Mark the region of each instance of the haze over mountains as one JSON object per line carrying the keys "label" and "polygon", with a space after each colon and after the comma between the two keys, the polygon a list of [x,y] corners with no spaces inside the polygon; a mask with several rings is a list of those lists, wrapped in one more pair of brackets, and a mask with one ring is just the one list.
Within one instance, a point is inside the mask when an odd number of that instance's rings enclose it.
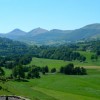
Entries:
{"label": "haze over mountains", "polygon": [[54,29],[49,31],[45,29],[39,28],[34,29],[28,32],[25,32],[19,29],[15,29],[12,31],[8,33],[4,34],[0,34],[1,37],[11,38],[10,39],[21,41],[24,42],[31,44],[35,43],[40,44],[51,44],[60,43],[71,42],[82,41],[87,40],[100,39],[100,24],[98,23],[95,24],[91,24],[78,29],[72,30],[66,30]]}

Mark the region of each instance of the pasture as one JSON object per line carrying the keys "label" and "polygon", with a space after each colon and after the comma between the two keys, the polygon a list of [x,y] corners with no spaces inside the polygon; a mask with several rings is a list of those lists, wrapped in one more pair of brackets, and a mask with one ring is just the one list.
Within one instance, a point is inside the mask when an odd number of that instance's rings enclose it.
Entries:
{"label": "pasture", "polygon": [[2,86],[9,91],[3,90],[0,91],[0,95],[18,95],[29,98],[32,100],[99,100],[100,96],[100,70],[94,69],[88,69],[88,75],[79,76],[71,75],[65,75],[57,73],[57,74],[42,75],[40,79],[35,79],[27,80],[26,82],[20,81],[22,82],[14,81],[9,81],[4,84],[0,83]]}
{"label": "pasture", "polygon": [[85,51],[84,54],[85,56],[86,54],[86,58],[87,58],[85,62],[81,62],[77,60],[73,61],[69,61],[59,60],[50,59],[40,58],[34,58],[36,57],[33,58],[31,63],[28,65],[34,65],[42,67],[47,65],[49,68],[53,68],[54,67],[58,69],[62,66],[64,66],[70,63],[72,63],[76,66],[80,66],[85,67],[87,66],[87,68],[92,68],[100,66],[100,58],[96,61],[94,61],[90,60],[90,58],[91,54],[87,54],[87,52],[85,55]]}
{"label": "pasture", "polygon": [[[77,66],[82,66],[86,68],[87,70],[88,75],[64,75],[59,73],[42,75],[40,79],[30,79],[23,81],[16,81],[12,80],[5,83],[5,84],[0,82],[0,84],[4,89],[5,90],[0,90],[0,95],[16,95],[25,97],[30,99],[31,100],[100,100],[100,63],[100,59],[97,60],[99,61],[93,62],[89,59],[91,55],[91,54],[87,53],[89,54],[86,53],[87,58],[86,62],[83,63],[78,61],[70,61],[56,60],[40,58],[33,58],[31,63],[27,66],[32,65],[36,65],[42,67],[47,65],[50,69],[54,67],[57,68],[58,71],[60,67],[65,65],[69,63],[74,63],[76,67]],[[11,72],[12,71],[4,68],[7,77],[8,76],[9,76]],[[80,52],[83,53],[84,53],[85,56],[85,52]]]}

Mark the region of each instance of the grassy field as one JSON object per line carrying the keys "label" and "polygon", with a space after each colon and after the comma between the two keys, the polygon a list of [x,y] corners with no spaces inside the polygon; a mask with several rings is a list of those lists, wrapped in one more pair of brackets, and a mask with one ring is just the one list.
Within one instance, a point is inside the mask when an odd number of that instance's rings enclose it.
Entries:
{"label": "grassy field", "polygon": [[[100,59],[99,57],[98,61],[92,61],[90,60],[91,54],[92,53],[88,54],[90,53],[87,54],[86,52],[87,59],[86,62],[82,62],[75,60],[77,61],[70,61],[56,60],[51,59],[39,58],[33,58],[31,63],[28,65],[36,65],[42,67],[47,65],[50,67],[48,68],[53,68],[54,67],[58,69],[59,68],[62,66],[66,65],[70,63],[72,63],[76,66],[81,66],[89,68],[92,68],[100,66]],[[83,54],[84,53],[85,56],[85,52],[81,52]]]}
{"label": "grassy field", "polygon": [[[92,62],[89,58],[91,57],[91,53],[82,52],[80,53],[86,55],[87,59],[88,60],[84,63],[77,61],[72,61],[72,62],[60,60],[55,60],[40,58],[33,58],[32,62],[28,65],[33,65],[42,66],[40,67],[47,65],[49,66],[49,68],[55,67],[58,69],[62,66],[63,66],[69,63],[74,63],[76,67],[77,66],[83,66],[88,69],[87,70],[88,75],[79,76],[71,75],[64,75],[59,73],[53,74],[42,75],[40,79],[31,79],[23,82],[22,80],[21,82],[15,81],[9,81],[4,84],[0,82],[0,85],[6,90],[0,90],[0,95],[15,95],[22,96],[28,98],[29,98],[32,100],[100,100],[100,64],[100,59],[96,62]],[[12,70],[4,69],[6,73],[6,76],[9,76]]]}
{"label": "grassy field", "polygon": [[5,67],[2,67],[5,72],[5,76],[10,76],[12,71],[12,70],[4,68]]}
{"label": "grassy field", "polygon": [[43,76],[39,79],[32,79],[25,82],[9,81],[4,84],[0,83],[4,88],[9,90],[8,92],[4,90],[2,90],[0,91],[0,95],[4,95],[2,94],[9,95],[18,95],[26,97],[31,99],[32,100],[100,100],[100,70],[96,69],[88,69],[88,75],[82,76],[76,76],[72,75],[68,76],[69,75],[64,75],[57,73],[59,74],[53,74]]}

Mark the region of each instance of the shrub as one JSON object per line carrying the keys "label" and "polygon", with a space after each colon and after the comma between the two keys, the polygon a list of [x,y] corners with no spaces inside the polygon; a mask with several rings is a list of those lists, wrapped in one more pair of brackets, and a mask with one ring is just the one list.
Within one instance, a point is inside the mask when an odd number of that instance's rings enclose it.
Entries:
{"label": "shrub", "polygon": [[66,67],[61,67],[60,69],[60,73],[63,73],[69,75],[86,75],[87,73],[85,68],[81,67],[73,67],[75,66],[71,63],[65,66]]}
{"label": "shrub", "polygon": [[55,73],[56,72],[56,68],[52,68],[51,71],[51,73]]}

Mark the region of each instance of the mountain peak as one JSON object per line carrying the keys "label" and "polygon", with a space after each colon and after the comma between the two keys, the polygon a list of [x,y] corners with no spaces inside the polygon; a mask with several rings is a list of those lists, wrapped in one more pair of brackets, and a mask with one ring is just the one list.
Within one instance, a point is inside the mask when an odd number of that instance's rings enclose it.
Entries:
{"label": "mountain peak", "polygon": [[14,32],[25,32],[17,28],[13,30],[9,33]]}
{"label": "mountain peak", "polygon": [[100,23],[93,23],[95,24],[90,24],[83,27],[82,29],[100,29]]}
{"label": "mountain peak", "polygon": [[42,28],[40,28],[42,27],[38,27],[32,30],[46,30]]}
{"label": "mountain peak", "polygon": [[51,29],[53,30],[49,30],[55,32],[59,31],[63,31],[64,30],[56,29]]}
{"label": "mountain peak", "polygon": [[13,30],[6,35],[25,35],[27,33],[17,28]]}
{"label": "mountain peak", "polygon": [[29,34],[34,35],[34,36],[42,33],[48,32],[48,30],[40,28],[39,26],[38,28],[36,28],[30,31]]}
{"label": "mountain peak", "polygon": [[22,31],[18,28],[15,28],[17,29],[13,29],[16,31]]}

